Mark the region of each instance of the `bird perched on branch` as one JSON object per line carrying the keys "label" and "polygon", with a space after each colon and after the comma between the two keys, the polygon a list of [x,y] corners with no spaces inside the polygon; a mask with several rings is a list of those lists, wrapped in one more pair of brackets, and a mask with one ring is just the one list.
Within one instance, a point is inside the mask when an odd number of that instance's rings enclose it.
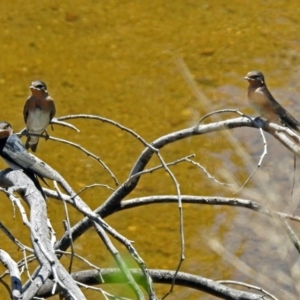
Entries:
{"label": "bird perched on branch", "polygon": [[[55,106],[53,99],[49,96],[46,84],[42,81],[37,80],[32,82],[29,88],[30,88],[32,94],[27,100],[24,107],[23,113],[28,133],[38,134],[42,134],[44,132],[54,116],[56,111]],[[27,150],[29,147],[34,152],[36,151],[39,139],[39,137],[35,136],[28,136],[25,146]]]}
{"label": "bird perched on branch", "polygon": [[16,134],[13,133],[13,130],[10,124],[4,121],[0,121],[0,155],[9,166],[10,168],[15,169],[22,169],[27,176],[33,181],[36,187],[42,194],[45,199],[45,195],[40,185],[36,176],[40,178],[45,182],[44,178],[58,181],[59,178],[55,171],[51,171],[50,167],[47,167],[45,163],[39,160],[33,155],[29,153]]}
{"label": "bird perched on branch", "polygon": [[300,132],[300,122],[295,119],[291,114],[276,101],[268,89],[265,81],[264,76],[261,72],[257,71],[249,71],[245,78],[249,82],[248,91],[248,97],[250,105],[263,117],[267,119],[268,121],[283,125],[299,132]]}

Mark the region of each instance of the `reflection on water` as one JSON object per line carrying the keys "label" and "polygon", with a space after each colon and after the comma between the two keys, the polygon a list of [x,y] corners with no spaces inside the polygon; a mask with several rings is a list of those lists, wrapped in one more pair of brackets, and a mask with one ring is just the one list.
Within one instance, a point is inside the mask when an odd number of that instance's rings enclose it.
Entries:
{"label": "reflection on water", "polygon": [[[207,1],[119,1],[25,2],[18,0],[1,4],[1,57],[0,90],[2,118],[12,123],[16,131],[24,127],[22,112],[24,102],[29,93],[28,87],[33,78],[46,81],[50,92],[56,102],[57,116],[80,113],[97,114],[114,120],[134,130],[149,142],[163,135],[195,124],[204,113],[224,108],[238,108],[251,115],[246,98],[246,85],[242,78],[249,70],[258,69],[265,73],[272,92],[296,110],[295,115],[299,119],[298,108],[293,105],[298,99],[299,49],[299,4],[292,0],[287,8],[286,2],[232,1],[218,1],[214,3]],[[211,250],[205,239],[215,237],[229,250],[250,264],[264,261],[266,276],[274,272],[274,261],[268,257],[259,245],[266,245],[266,237],[251,232],[252,224],[245,222],[241,225],[239,219],[252,220],[252,214],[241,209],[235,210],[231,208],[187,205],[184,210],[185,221],[186,255],[182,270],[215,279],[227,278],[245,281],[244,275],[228,262],[224,266],[222,257]],[[149,267],[175,269],[179,257],[178,208],[174,205],[155,205],[119,213],[108,218],[109,223],[130,239],[135,240],[135,244]],[[252,156],[255,166],[263,147],[257,132],[252,129],[232,130],[235,143],[225,132],[187,139],[167,147],[162,152],[166,161],[170,162],[192,153],[196,153],[196,160],[221,180],[233,180],[242,184],[253,169],[236,151],[241,147]],[[113,171],[121,182],[125,180],[133,164],[143,149],[142,143],[117,128],[100,122],[83,120],[73,122],[82,132],[76,133],[69,129],[56,126],[53,133],[49,127],[49,134],[72,140],[97,154]],[[281,208],[288,204],[291,185],[292,156],[270,137],[269,153],[259,172],[266,183],[255,177],[242,194],[267,204]],[[95,182],[114,186],[112,179],[95,161],[75,149],[49,141],[41,141],[37,154],[63,174],[76,190]],[[187,194],[232,196],[232,191],[209,181],[201,170],[188,164],[182,164],[172,168],[181,186],[181,192]],[[176,194],[175,188],[170,179],[163,171],[144,176],[131,197],[157,194]],[[174,60],[176,56],[182,57],[199,87],[210,101],[206,106],[193,96]],[[83,195],[93,209],[104,201],[111,192],[102,188],[94,188]],[[63,232],[60,212],[63,207],[51,200],[49,204],[49,213],[58,233]],[[101,266],[98,245],[88,245],[89,253],[99,253],[90,259]],[[280,200],[269,204],[268,191],[275,193]],[[283,259],[285,266],[279,263],[277,268],[289,269],[291,261]],[[200,293],[190,292],[189,299],[198,299]],[[2,217],[8,225],[12,218],[9,213]],[[177,300],[186,290],[178,288]],[[3,198],[2,209],[7,209],[8,202]],[[277,249],[276,242],[270,241],[269,247]],[[160,163],[154,157],[149,167]],[[21,226],[15,229],[17,235],[25,229]],[[81,217],[74,213],[73,224]],[[283,287],[293,291],[293,283]]]}

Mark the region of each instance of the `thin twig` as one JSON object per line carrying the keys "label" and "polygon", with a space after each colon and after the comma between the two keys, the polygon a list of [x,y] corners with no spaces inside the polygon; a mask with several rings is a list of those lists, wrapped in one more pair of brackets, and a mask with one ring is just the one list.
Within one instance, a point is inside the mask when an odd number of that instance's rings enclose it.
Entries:
{"label": "thin twig", "polygon": [[109,190],[115,191],[115,189],[110,187],[109,186],[104,184],[94,183],[95,184],[88,185],[83,188],[79,191],[77,193],[75,196],[79,195],[84,191],[87,189],[100,186],[103,187],[107,188]]}
{"label": "thin twig", "polygon": [[[266,295],[275,300],[280,300],[274,296],[264,289],[260,287],[252,285],[242,282],[230,280],[219,280],[215,282],[217,282],[224,285],[228,284],[232,284],[241,286],[246,287],[250,289],[253,289],[261,292],[261,293]],[[261,299],[263,299],[262,297]]]}
{"label": "thin twig", "polygon": [[99,120],[106,123],[113,125],[127,132],[133,136],[141,142],[144,146],[148,147],[155,152],[159,151],[155,148],[139,135],[134,131],[112,120],[99,116],[95,115],[83,114],[78,114],[76,115],[71,115],[59,117],[58,120],[78,119],[92,119]]}
{"label": "thin twig", "polygon": [[107,165],[102,161],[100,157],[94,154],[86,149],[80,145],[76,143],[70,141],[55,137],[51,136],[49,136],[48,139],[69,145],[81,150],[82,151],[86,154],[94,159],[108,172],[115,182],[115,183],[118,187],[119,183],[116,177]]}
{"label": "thin twig", "polygon": [[180,257],[178,265],[176,269],[170,290],[167,294],[162,297],[162,299],[164,299],[172,292],[175,285],[176,276],[179,271],[183,261],[184,261],[185,257],[185,249],[184,228],[184,223],[183,212],[182,201],[181,197],[180,186],[175,176],[167,166],[159,152],[156,154],[160,160],[164,168],[167,172],[173,181],[175,185],[178,199],[179,217],[179,228],[181,244],[180,253]]}
{"label": "thin twig", "polygon": [[187,158],[186,161],[187,161],[198,167],[205,173],[208,178],[209,179],[210,179],[214,181],[218,184],[223,186],[227,186],[232,187],[233,185],[234,184],[230,184],[221,182],[218,180],[208,172],[206,168],[204,167],[199,163]]}
{"label": "thin twig", "polygon": [[[160,169],[163,169],[164,167],[163,165],[159,165],[149,169],[145,169],[142,171],[135,173],[128,178],[124,183],[125,184],[127,184],[131,182],[134,178],[139,177],[145,174],[148,174]],[[192,154],[187,156],[172,162],[168,163],[166,163],[166,166],[171,166],[175,165],[184,161],[188,161],[189,158],[194,157],[195,157],[195,154]]]}
{"label": "thin twig", "polygon": [[257,171],[260,167],[264,158],[267,154],[267,145],[265,137],[262,129],[260,128],[259,127],[260,134],[262,138],[264,147],[263,152],[257,165],[253,172],[250,175],[244,183],[240,188],[239,190],[232,194],[236,194],[242,191],[243,189],[252,178]]}
{"label": "thin twig", "polygon": [[249,118],[249,119],[253,121],[252,118],[251,118],[243,113],[237,109],[223,109],[215,111],[209,113],[205,115],[199,120],[197,125],[199,126],[206,118],[216,114],[226,113],[230,112],[232,113],[236,113],[242,116],[243,117]]}
{"label": "thin twig", "polygon": [[50,124],[54,124],[70,128],[78,132],[80,132],[80,130],[72,124],[58,120],[58,118],[53,118],[50,123]]}
{"label": "thin twig", "polygon": [[41,137],[39,138],[43,138],[46,140],[50,140],[55,141],[69,145],[74,147],[80,150],[97,161],[104,169],[108,172],[115,182],[115,183],[118,187],[119,183],[116,177],[107,165],[102,161],[100,157],[89,151],[80,145],[76,143],[63,139],[48,135],[41,134],[37,134],[31,133],[30,134],[24,133],[24,130],[19,133],[16,134],[19,136],[23,136],[21,135],[28,136],[26,135]]}
{"label": "thin twig", "polygon": [[61,192],[56,182],[57,181],[54,181],[54,185],[55,189],[57,192],[60,198],[63,202],[65,214],[66,220],[64,223],[66,228],[67,233],[68,232],[70,240],[71,252],[72,253],[69,265],[69,273],[73,272],[72,271],[73,260],[74,254],[74,245],[71,233],[70,232],[70,227],[71,229],[69,217],[68,208],[66,204],[66,201],[64,201],[64,197],[63,197]]}

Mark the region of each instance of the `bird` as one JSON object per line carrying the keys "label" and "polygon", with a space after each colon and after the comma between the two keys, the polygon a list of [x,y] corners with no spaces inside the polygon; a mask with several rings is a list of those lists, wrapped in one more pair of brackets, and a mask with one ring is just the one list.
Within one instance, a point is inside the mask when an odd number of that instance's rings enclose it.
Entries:
{"label": "bird", "polygon": [[8,122],[4,121],[0,121],[0,155],[10,168],[15,170],[20,169],[32,180],[36,187],[41,193],[44,199],[46,199],[45,195],[37,178],[37,176],[45,182],[44,178],[58,181],[59,178],[55,171],[51,172],[50,170],[45,167],[45,163],[37,159],[34,155],[30,154],[16,134],[14,134],[12,126]]}
{"label": "bird", "polygon": [[[56,112],[54,101],[49,95],[47,90],[47,86],[44,82],[39,80],[34,80],[30,86],[31,94],[25,103],[23,111],[24,120],[26,124],[28,134],[32,133],[35,134],[41,134],[44,132],[54,116]],[[26,149],[30,149],[34,152],[36,151],[39,139],[39,137],[29,135],[25,145]]]}
{"label": "bird", "polygon": [[288,111],[277,102],[268,89],[265,80],[264,75],[259,71],[250,71],[244,78],[249,82],[248,91],[248,99],[250,104],[261,116],[265,118],[269,121],[288,127],[300,133],[300,122],[293,117]]}

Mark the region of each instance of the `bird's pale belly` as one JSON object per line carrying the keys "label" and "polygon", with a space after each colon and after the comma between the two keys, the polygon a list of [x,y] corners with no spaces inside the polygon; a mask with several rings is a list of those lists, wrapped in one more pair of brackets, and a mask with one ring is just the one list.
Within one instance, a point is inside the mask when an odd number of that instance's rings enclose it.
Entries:
{"label": "bird's pale belly", "polygon": [[27,119],[27,129],[31,132],[38,133],[36,134],[41,134],[45,130],[49,123],[50,119],[50,114],[43,111],[39,109],[36,109],[36,110],[29,113]]}

